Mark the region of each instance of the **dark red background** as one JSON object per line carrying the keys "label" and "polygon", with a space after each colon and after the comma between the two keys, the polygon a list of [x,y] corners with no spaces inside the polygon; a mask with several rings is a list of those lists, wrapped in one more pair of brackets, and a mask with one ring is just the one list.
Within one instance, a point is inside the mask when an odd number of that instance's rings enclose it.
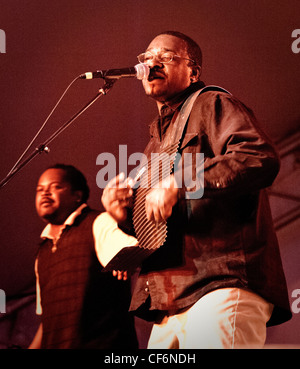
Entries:
{"label": "dark red background", "polygon": [[[143,51],[157,33],[169,29],[181,31],[191,36],[201,45],[204,57],[203,70],[203,80],[208,84],[216,84],[225,87],[253,109],[265,131],[278,143],[289,133],[298,129],[300,116],[299,100],[300,92],[300,54],[294,54],[291,49],[293,29],[300,28],[300,4],[298,0],[278,1],[242,0],[154,0],[150,1],[116,0],[43,0],[0,0],[0,28],[6,32],[6,54],[0,54],[0,176],[2,180],[38,130],[64,90],[75,77],[82,73],[99,69],[127,67],[137,64],[136,55]],[[141,82],[134,79],[119,80],[109,94],[98,101],[81,117],[50,145],[51,153],[40,155],[10,181],[0,192],[1,209],[0,262],[0,287],[8,297],[20,294],[34,286],[33,266],[37,247],[37,241],[43,225],[36,215],[34,205],[35,188],[38,177],[48,165],[58,162],[71,163],[83,171],[88,179],[91,189],[90,206],[99,207],[101,191],[96,185],[96,174],[101,168],[95,164],[97,156],[103,152],[110,152],[118,157],[118,145],[127,144],[129,154],[142,151],[148,139],[148,124],[156,112],[155,103],[144,96]],[[102,84],[101,80],[86,81],[80,80],[73,85],[30,152],[96,94]],[[299,280],[298,269],[295,264],[295,280]],[[290,342],[295,343],[294,335],[290,333]]]}

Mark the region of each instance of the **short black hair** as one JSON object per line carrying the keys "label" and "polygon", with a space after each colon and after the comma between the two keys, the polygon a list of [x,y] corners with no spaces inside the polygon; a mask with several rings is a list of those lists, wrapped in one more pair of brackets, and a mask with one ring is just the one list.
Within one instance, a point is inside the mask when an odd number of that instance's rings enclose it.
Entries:
{"label": "short black hair", "polygon": [[197,65],[201,67],[202,65],[202,51],[200,47],[193,39],[186,35],[180,32],[176,31],[165,31],[160,33],[156,36],[163,35],[169,35],[174,36],[181,39],[185,42],[187,49],[187,51],[189,58],[193,60]]}
{"label": "short black hair", "polygon": [[81,191],[82,193],[82,203],[87,202],[88,198],[89,198],[90,190],[88,186],[87,181],[85,177],[82,173],[81,171],[80,171],[72,165],[58,163],[46,168],[49,169],[60,169],[64,171],[65,175],[64,179],[70,184],[73,191]]}

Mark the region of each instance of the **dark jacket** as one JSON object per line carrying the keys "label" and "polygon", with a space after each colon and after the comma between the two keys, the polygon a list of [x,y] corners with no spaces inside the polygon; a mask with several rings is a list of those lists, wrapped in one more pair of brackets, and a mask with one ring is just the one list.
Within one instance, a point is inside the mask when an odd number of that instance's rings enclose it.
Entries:
{"label": "dark jacket", "polygon": [[[168,236],[165,244],[145,261],[141,269],[132,300],[131,309],[148,320],[156,319],[156,312],[172,314],[192,305],[205,294],[218,288],[237,287],[253,291],[275,305],[269,325],[281,323],[291,317],[286,284],[277,241],[265,188],[271,185],[279,170],[279,161],[276,153],[268,139],[260,129],[252,112],[232,95],[217,91],[210,91],[200,95],[194,104],[180,146],[181,159],[177,168],[179,173],[194,172],[194,179],[198,171],[204,170],[204,193],[200,199],[187,199],[185,195],[190,189],[185,186],[179,190],[180,197],[168,222]],[[166,139],[174,121],[170,122],[174,112],[167,119],[167,123],[157,119],[150,127],[151,139],[144,153],[149,156],[150,152],[158,152]],[[184,165],[185,153],[204,153],[204,164],[196,167],[195,154],[191,164]],[[175,113],[181,105],[175,104]]]}

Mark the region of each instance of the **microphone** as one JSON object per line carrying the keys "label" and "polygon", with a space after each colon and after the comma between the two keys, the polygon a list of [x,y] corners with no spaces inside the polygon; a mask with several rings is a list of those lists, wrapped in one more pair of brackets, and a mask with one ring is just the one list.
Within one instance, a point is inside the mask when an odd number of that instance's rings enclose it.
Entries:
{"label": "microphone", "polygon": [[95,72],[88,72],[83,74],[79,76],[79,78],[84,79],[92,79],[96,78],[111,79],[118,79],[122,78],[135,77],[140,80],[145,79],[143,78],[148,78],[150,71],[150,69],[148,65],[144,63],[139,63],[133,67],[127,68],[118,69],[98,70]]}

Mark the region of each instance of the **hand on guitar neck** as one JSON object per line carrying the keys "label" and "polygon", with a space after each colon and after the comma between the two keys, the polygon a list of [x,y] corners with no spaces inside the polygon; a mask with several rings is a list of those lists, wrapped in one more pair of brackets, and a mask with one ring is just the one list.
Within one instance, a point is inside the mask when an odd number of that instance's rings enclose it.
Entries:
{"label": "hand on guitar neck", "polygon": [[119,223],[125,221],[127,217],[127,208],[132,206],[132,197],[133,193],[132,186],[132,179],[125,177],[124,173],[121,173],[110,181],[105,188],[103,192],[101,200],[104,207],[107,212]]}

